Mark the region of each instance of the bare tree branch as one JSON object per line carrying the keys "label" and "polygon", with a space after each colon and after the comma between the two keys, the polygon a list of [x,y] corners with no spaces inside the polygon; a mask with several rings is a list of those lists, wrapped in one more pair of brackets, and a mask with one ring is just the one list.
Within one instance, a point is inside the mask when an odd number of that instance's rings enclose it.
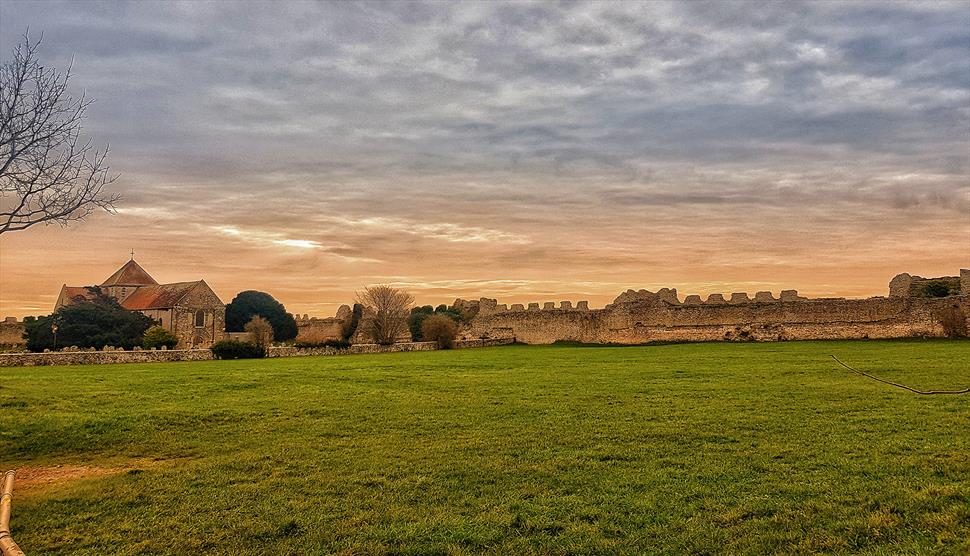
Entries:
{"label": "bare tree branch", "polygon": [[22,230],[39,223],[67,225],[71,222],[81,220],[99,208],[112,212],[119,196],[105,192],[105,187],[115,181],[119,176],[110,174],[107,162],[108,148],[96,149],[91,142],[81,140],[82,122],[87,108],[93,101],[82,94],[75,99],[67,90],[72,66],[63,72],[41,65],[36,57],[41,40],[32,42],[26,33],[23,40],[14,50],[12,59],[0,66],[0,233]]}

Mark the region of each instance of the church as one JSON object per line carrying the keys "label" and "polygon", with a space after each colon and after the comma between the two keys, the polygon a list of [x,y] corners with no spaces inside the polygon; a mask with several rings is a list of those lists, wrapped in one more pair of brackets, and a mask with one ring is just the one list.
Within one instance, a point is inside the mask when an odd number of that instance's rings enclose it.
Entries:
{"label": "church", "polygon": [[142,313],[153,319],[161,326],[174,333],[179,339],[178,349],[205,348],[226,337],[225,328],[225,304],[204,280],[164,284],[160,284],[132,258],[98,286],[79,287],[63,285],[53,310],[75,302],[89,301],[96,298],[99,289],[102,294],[114,299],[124,308]]}

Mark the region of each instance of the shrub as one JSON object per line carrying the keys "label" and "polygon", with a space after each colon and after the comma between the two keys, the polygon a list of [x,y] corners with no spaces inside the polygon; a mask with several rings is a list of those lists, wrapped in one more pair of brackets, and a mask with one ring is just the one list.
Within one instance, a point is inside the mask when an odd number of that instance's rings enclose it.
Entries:
{"label": "shrub", "polygon": [[436,308],[429,305],[412,308],[409,318],[409,327],[413,341],[424,341],[425,339],[422,333],[422,324],[424,320],[433,315],[443,315],[451,318],[457,323],[463,322],[461,313],[457,310],[444,304],[440,304]]}
{"label": "shrub", "polygon": [[437,342],[438,346],[443,349],[449,349],[453,348],[456,335],[458,330],[458,326],[455,320],[449,316],[441,314],[434,314],[424,319],[421,328],[422,337],[427,341],[433,341]]}
{"label": "shrub", "polygon": [[148,349],[165,347],[172,350],[179,342],[178,338],[171,332],[161,326],[153,326],[144,333],[142,341],[142,347]]}
{"label": "shrub", "polygon": [[919,285],[919,294],[921,297],[934,298],[946,297],[955,294],[952,290],[951,286],[948,282],[941,280],[929,280]]}
{"label": "shrub", "polygon": [[294,317],[286,311],[285,307],[268,293],[251,290],[240,292],[226,307],[226,330],[230,332],[242,332],[254,316],[260,316],[266,319],[272,325],[274,338],[280,341],[286,341],[296,338],[298,330]]}
{"label": "shrub", "polygon": [[245,330],[248,334],[250,343],[265,351],[266,348],[271,345],[274,339],[273,329],[269,321],[259,316],[254,316],[245,326]]}
{"label": "shrub", "polygon": [[351,342],[341,339],[329,339],[322,341],[300,341],[295,343],[294,347],[303,349],[316,348],[323,348],[346,349],[351,346]]}
{"label": "shrub", "polygon": [[215,358],[220,359],[234,359],[261,358],[265,356],[265,350],[252,343],[235,340],[223,340],[213,344],[210,348]]}

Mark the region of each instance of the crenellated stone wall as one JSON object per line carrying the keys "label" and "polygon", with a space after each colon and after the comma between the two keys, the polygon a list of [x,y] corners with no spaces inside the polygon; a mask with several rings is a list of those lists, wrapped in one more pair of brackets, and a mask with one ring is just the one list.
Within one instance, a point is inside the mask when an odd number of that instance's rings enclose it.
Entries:
{"label": "crenellated stone wall", "polygon": [[[705,301],[699,295],[689,295],[681,303],[675,289],[664,288],[657,292],[627,290],[603,309],[591,310],[584,304],[584,310],[573,309],[569,303],[561,303],[559,309],[547,302],[542,310],[508,311],[494,300],[483,298],[477,303],[482,310],[464,326],[461,333],[466,338],[511,338],[524,343],[546,344],[561,341],[608,344],[635,344],[664,341],[776,341],[780,340],[927,337],[944,337],[951,333],[944,326],[944,313],[956,312],[970,318],[970,296],[965,294],[933,299],[903,296],[850,299],[839,298],[807,299],[794,290],[783,290],[778,297],[767,291],[757,292],[752,299],[746,292],[734,292],[727,298],[722,294],[710,294]],[[970,279],[970,272],[961,271],[961,278]]]}

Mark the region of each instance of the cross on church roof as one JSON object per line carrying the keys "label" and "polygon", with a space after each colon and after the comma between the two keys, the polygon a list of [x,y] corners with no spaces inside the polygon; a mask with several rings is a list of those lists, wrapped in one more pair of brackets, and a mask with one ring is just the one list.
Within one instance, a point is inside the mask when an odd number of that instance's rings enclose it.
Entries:
{"label": "cross on church roof", "polygon": [[131,260],[133,260],[134,254],[134,250],[132,249],[130,253],[131,257]]}

